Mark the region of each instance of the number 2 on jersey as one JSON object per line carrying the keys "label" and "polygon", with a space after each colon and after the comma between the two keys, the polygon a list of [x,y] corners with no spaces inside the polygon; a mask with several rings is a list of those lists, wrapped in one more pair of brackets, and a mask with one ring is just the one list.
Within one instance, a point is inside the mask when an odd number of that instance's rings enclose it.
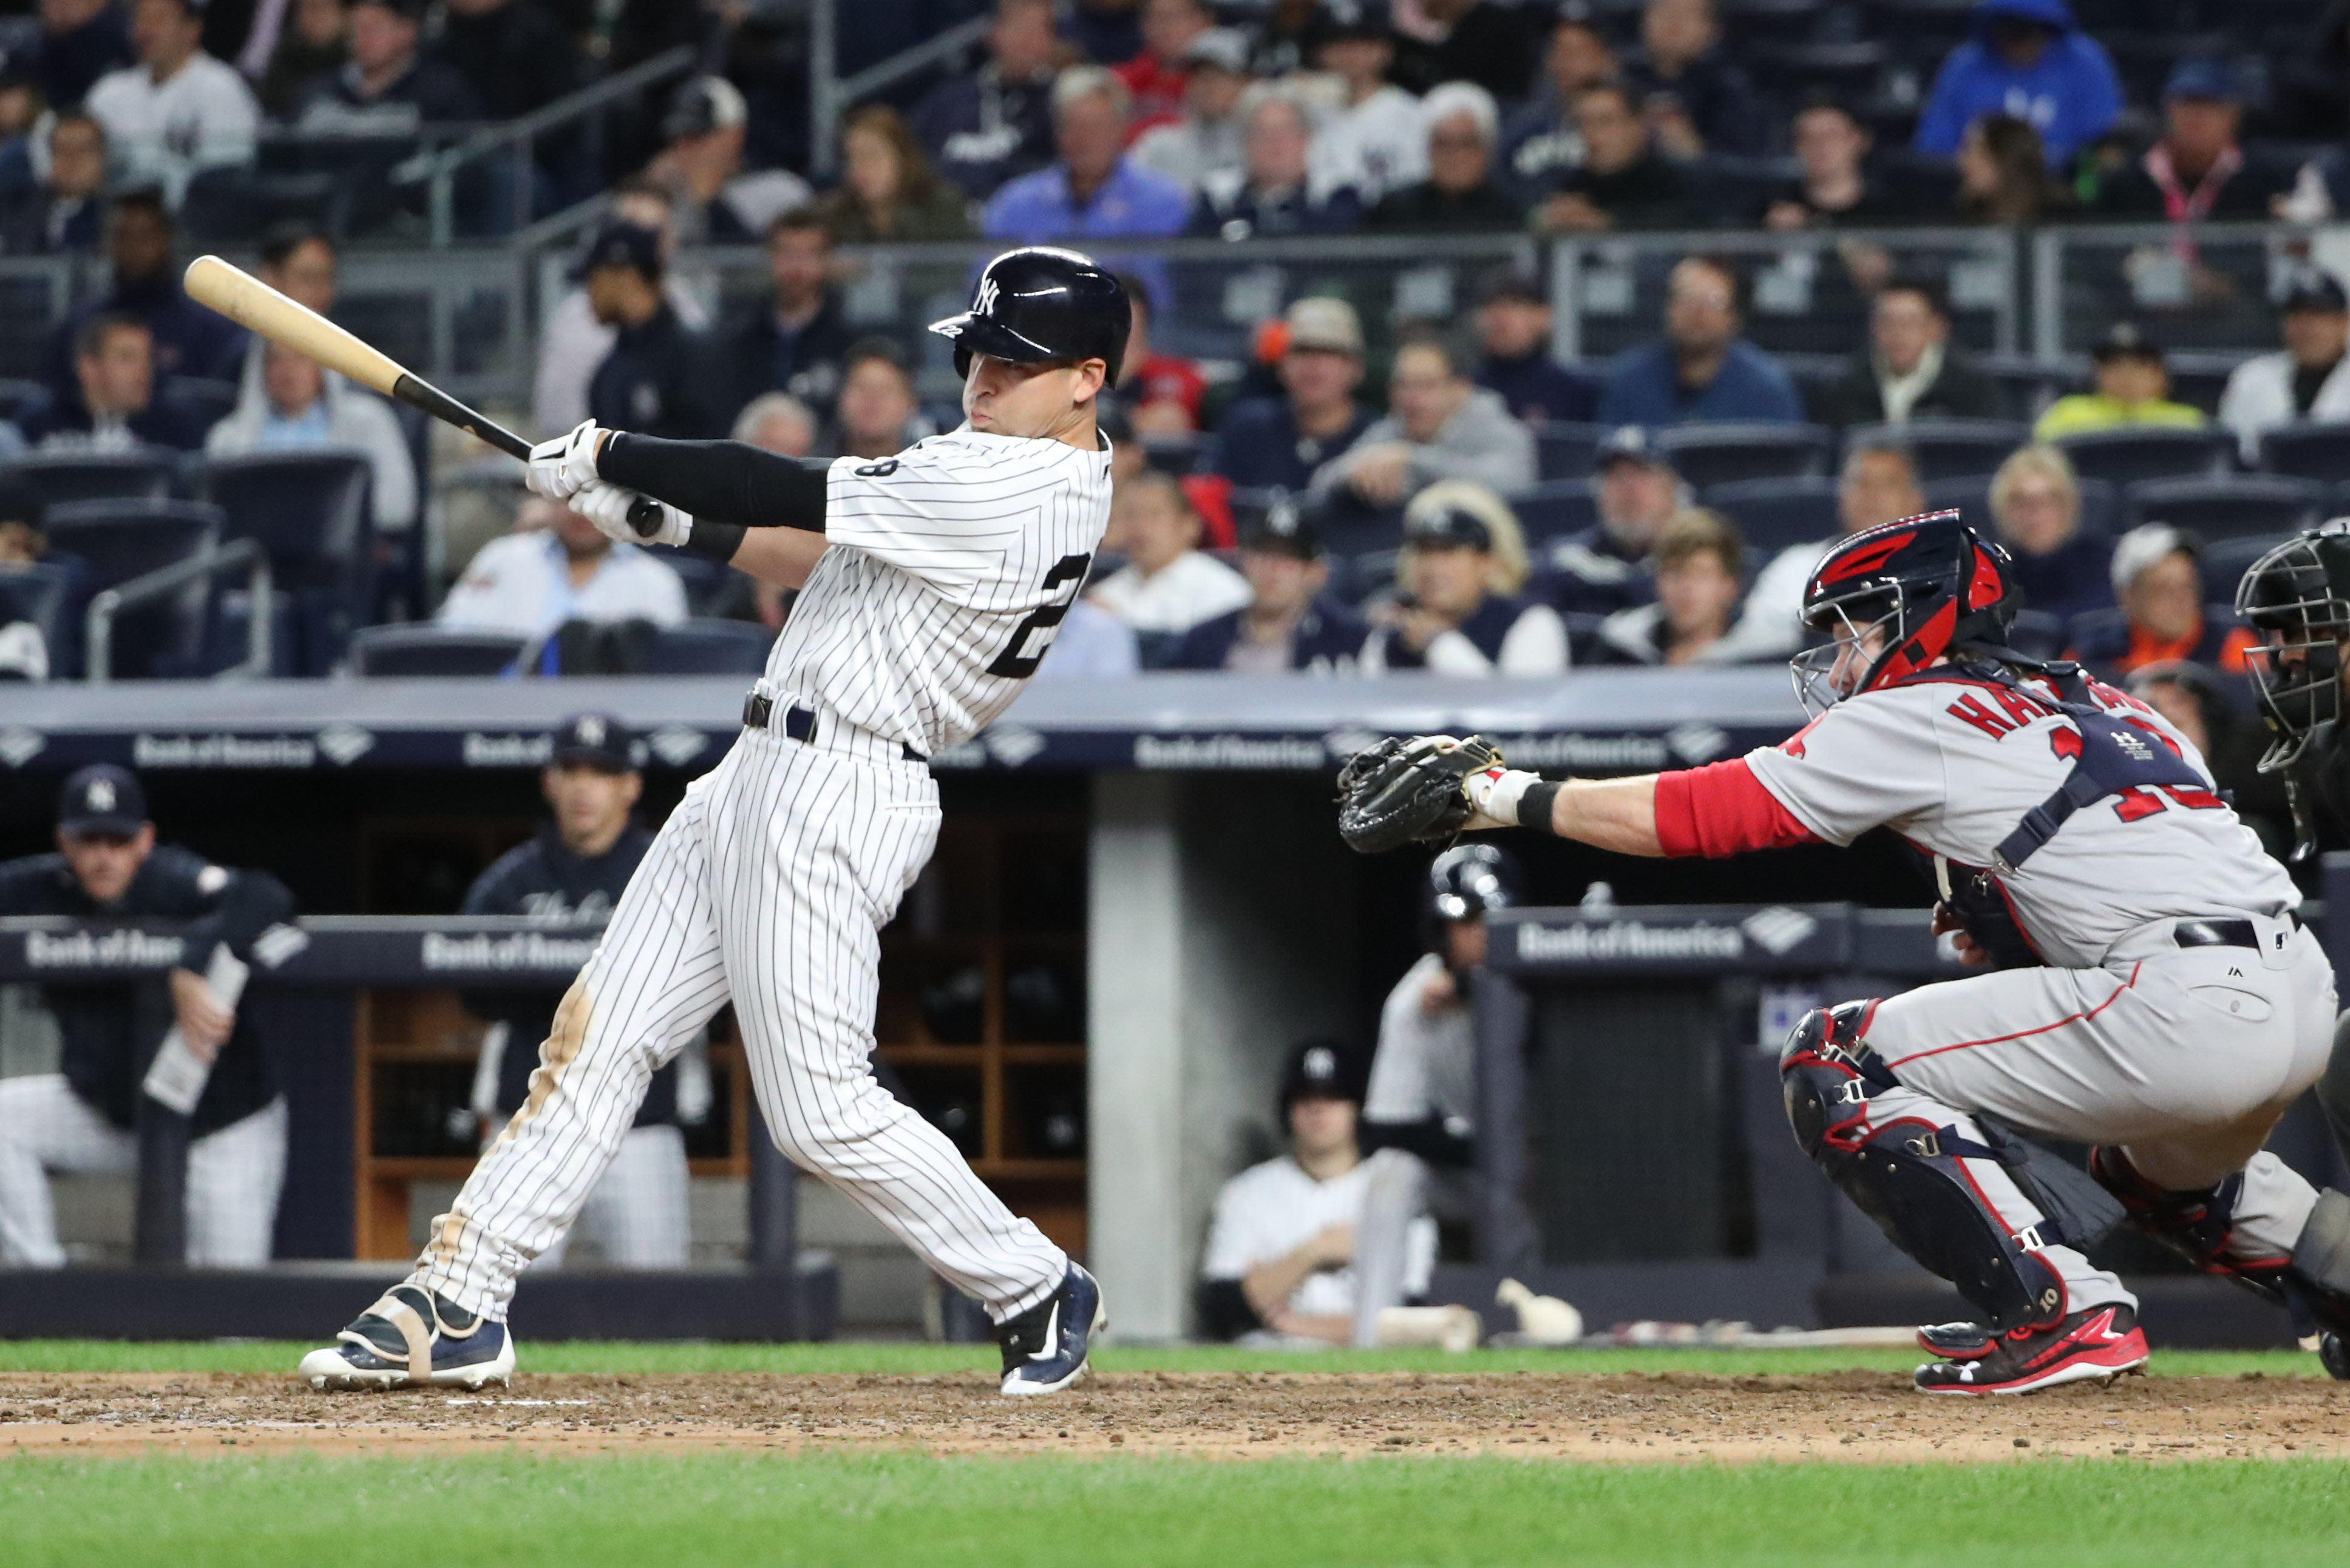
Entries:
{"label": "number 2 on jersey", "polygon": [[[988,674],[999,677],[1024,680],[1033,676],[1053,639],[1050,634],[1067,615],[1080,590],[1092,560],[1091,554],[1065,556],[1047,573],[1041,587],[1047,592],[1066,583],[1071,586],[1066,596],[1030,613],[1019,623],[1008,646],[985,668]],[[1046,634],[1033,653],[1028,651],[1031,635],[1041,632]]]}

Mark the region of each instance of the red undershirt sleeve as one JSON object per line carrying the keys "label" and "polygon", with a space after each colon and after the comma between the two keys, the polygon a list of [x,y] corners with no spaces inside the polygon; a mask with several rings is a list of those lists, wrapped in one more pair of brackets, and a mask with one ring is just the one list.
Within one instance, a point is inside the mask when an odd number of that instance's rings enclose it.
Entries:
{"label": "red undershirt sleeve", "polygon": [[1742,757],[1658,775],[1655,796],[1656,829],[1664,856],[1721,857],[1749,851],[1819,841],[1817,836],[1791,814],[1757,779]]}

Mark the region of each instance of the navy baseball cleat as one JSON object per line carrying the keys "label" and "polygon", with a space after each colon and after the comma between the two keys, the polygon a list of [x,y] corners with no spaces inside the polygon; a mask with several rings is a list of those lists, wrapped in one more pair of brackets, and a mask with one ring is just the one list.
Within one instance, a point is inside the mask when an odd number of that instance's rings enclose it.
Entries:
{"label": "navy baseball cleat", "polygon": [[1046,1300],[995,1327],[1004,1360],[1000,1391],[1010,1397],[1055,1394],[1079,1380],[1087,1372],[1090,1337],[1106,1329],[1107,1318],[1097,1282],[1073,1262],[1060,1288]]}
{"label": "navy baseball cleat", "polygon": [[347,1390],[433,1385],[477,1389],[489,1382],[508,1386],[515,1363],[514,1342],[504,1324],[483,1319],[412,1282],[395,1286],[339,1334],[336,1345],[309,1352],[299,1365],[298,1375],[317,1388]]}
{"label": "navy baseball cleat", "polygon": [[2107,1382],[2142,1368],[2150,1355],[2147,1341],[2136,1323],[2133,1307],[2109,1303],[2067,1315],[2054,1324],[2002,1334],[1981,1356],[1934,1362],[1916,1369],[1914,1385],[1921,1392],[1966,1395],[2028,1393],[2070,1382],[2094,1380]]}

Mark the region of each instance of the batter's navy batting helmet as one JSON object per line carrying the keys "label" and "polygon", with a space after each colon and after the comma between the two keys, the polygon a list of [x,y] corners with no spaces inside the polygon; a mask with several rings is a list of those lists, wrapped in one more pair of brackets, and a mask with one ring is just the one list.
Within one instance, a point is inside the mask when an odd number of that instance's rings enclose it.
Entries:
{"label": "batter's navy batting helmet", "polygon": [[931,324],[930,330],[954,340],[957,374],[966,376],[974,352],[1014,363],[1102,358],[1107,364],[1106,383],[1117,382],[1131,325],[1130,308],[1125,289],[1114,276],[1081,253],[1055,247],[1027,246],[1001,254],[980,274],[968,311]]}
{"label": "batter's navy batting helmet", "polygon": [[1503,849],[1489,844],[1465,844],[1446,850],[1431,863],[1428,877],[1428,914],[1439,920],[1478,919],[1493,910],[1510,908],[1517,901],[1519,875],[1515,863]]}

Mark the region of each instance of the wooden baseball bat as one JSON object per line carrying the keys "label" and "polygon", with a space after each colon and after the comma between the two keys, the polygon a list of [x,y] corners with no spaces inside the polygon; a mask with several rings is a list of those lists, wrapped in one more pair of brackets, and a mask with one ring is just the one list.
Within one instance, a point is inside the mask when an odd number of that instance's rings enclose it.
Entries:
{"label": "wooden baseball bat", "polygon": [[[472,434],[513,457],[527,462],[533,443],[421,378],[346,330],[250,275],[209,254],[195,258],[185,270],[184,287],[189,296],[265,338],[292,349],[387,397],[400,400]],[[659,504],[642,497],[630,510],[629,521],[640,535],[649,536],[660,526]]]}

